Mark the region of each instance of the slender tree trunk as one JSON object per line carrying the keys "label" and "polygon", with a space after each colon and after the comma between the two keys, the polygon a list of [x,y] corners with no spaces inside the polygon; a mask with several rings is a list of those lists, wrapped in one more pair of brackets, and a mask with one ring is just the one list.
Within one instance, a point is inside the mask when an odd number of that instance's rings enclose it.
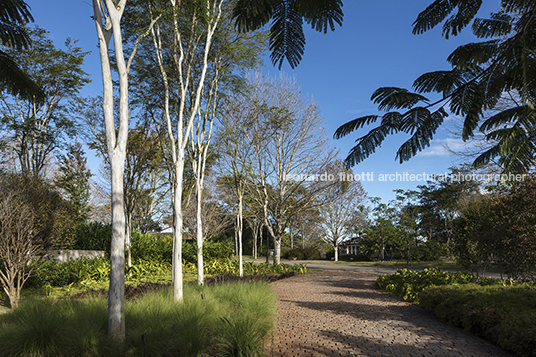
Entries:
{"label": "slender tree trunk", "polygon": [[110,162],[112,170],[112,195],[111,199],[112,207],[112,235],[110,264],[111,262],[108,305],[108,329],[109,333],[113,339],[122,343],[125,337],[124,303],[125,271],[125,258],[124,254],[125,242],[125,217],[123,188],[124,156],[115,154],[110,157]]}
{"label": "slender tree trunk", "polygon": [[126,221],[125,240],[125,246],[127,257],[127,263],[128,267],[132,267],[131,243],[131,234],[132,230],[131,225],[132,220],[131,213],[127,213],[129,214],[125,214]]}
{"label": "slender tree trunk", "polygon": [[183,287],[182,264],[182,238],[183,216],[181,204],[182,204],[182,183],[184,167],[184,154],[179,151],[175,165],[175,174],[173,208],[173,213],[174,217],[173,222],[173,254],[172,265],[173,273],[173,295],[175,301],[183,301]]}
{"label": "slender tree trunk", "polygon": [[201,187],[202,183],[199,177],[196,181],[197,202],[196,221],[196,231],[197,253],[197,269],[198,285],[204,285],[204,272],[203,249],[202,212],[201,202],[202,200],[202,189]]}
{"label": "slender tree trunk", "polygon": [[338,245],[336,244],[332,245],[334,246],[334,261],[338,261]]}
{"label": "slender tree trunk", "polygon": [[242,243],[243,227],[243,194],[239,192],[239,203],[237,220],[238,236],[238,243],[239,265],[239,276],[242,277],[243,275],[243,247]]}

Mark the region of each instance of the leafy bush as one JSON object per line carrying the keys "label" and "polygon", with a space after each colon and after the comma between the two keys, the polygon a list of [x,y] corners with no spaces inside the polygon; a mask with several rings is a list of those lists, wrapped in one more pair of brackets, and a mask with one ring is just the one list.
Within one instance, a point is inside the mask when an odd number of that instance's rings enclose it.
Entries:
{"label": "leafy bush", "polygon": [[467,284],[475,281],[474,276],[467,272],[456,272],[458,273],[443,272],[438,268],[430,268],[423,271],[413,271],[406,269],[398,269],[396,273],[389,275],[382,275],[375,281],[375,286],[383,290],[404,300],[418,303],[419,299],[419,293],[426,288],[431,286],[455,284]]}
{"label": "leafy bush", "polygon": [[[135,259],[164,261],[170,263],[172,260],[173,242],[171,236],[165,235],[142,234],[138,232],[133,232],[131,240],[132,242],[131,248],[132,256]],[[231,244],[226,242],[220,242],[206,241],[203,245],[203,256],[206,261],[221,259],[227,259],[231,257],[233,253],[233,248]],[[183,242],[182,251],[183,262],[197,263],[197,247],[196,243]]]}
{"label": "leafy bush", "polygon": [[[235,283],[206,287],[187,284],[184,290],[184,302],[178,305],[173,299],[171,289],[152,292],[133,300],[127,300],[125,304],[126,338],[123,348],[113,345],[107,336],[107,305],[105,299],[24,301],[19,308],[0,315],[0,356],[39,356],[43,357],[82,356],[186,356],[214,355],[229,356],[262,356],[263,342],[275,323],[275,295],[266,283]],[[147,334],[147,343],[144,347],[140,335]]]}
{"label": "leafy bush", "polygon": [[[267,263],[259,264],[255,264],[252,262],[246,262],[243,266],[245,276],[246,275],[280,275],[292,272],[296,274],[301,274],[306,273],[306,269],[305,265],[298,264],[298,265],[281,264],[275,265]],[[212,275],[237,274],[239,273],[239,261],[232,259],[227,259],[225,260],[215,260],[204,264],[204,273]],[[185,271],[196,272],[196,264],[190,263],[185,265]]]}
{"label": "leafy bush", "polygon": [[498,281],[492,285],[480,286],[475,284],[429,287],[420,293],[419,306],[433,313],[450,324],[463,328],[468,332],[478,335],[493,341],[503,348],[514,352],[520,356],[536,356],[536,286],[532,284],[517,284],[513,286],[507,286],[512,283],[507,281]]}
{"label": "leafy bush", "polygon": [[108,279],[110,270],[109,258],[103,257],[101,258],[82,258],[70,261],[64,263],[60,263],[54,260],[46,261],[41,261],[38,265],[32,276],[28,280],[27,285],[35,287],[50,286],[54,286],[58,287],[80,282],[84,280],[98,281],[100,282]]}
{"label": "leafy bush", "polygon": [[91,222],[87,223],[83,222],[78,225],[76,229],[75,242],[73,249],[84,250],[102,250],[106,251],[108,256],[109,256],[111,244],[111,224],[105,224],[98,222]]}
{"label": "leafy bush", "polygon": [[297,247],[291,249],[284,252],[283,258],[288,259],[292,259],[296,258],[298,260],[317,260],[321,259],[321,255],[319,250],[315,248],[311,247],[307,247],[303,248],[301,247]]}
{"label": "leafy bush", "polygon": [[412,253],[415,260],[424,261],[438,261],[442,258],[448,255],[448,251],[446,243],[441,243],[434,240],[429,240],[418,245]]}

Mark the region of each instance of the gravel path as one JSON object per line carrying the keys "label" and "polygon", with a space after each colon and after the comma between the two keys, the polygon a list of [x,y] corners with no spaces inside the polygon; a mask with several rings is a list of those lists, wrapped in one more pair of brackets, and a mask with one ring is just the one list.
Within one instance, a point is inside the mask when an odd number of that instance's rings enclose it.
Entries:
{"label": "gravel path", "polygon": [[425,311],[409,303],[404,302],[373,288],[377,274],[360,272],[331,270],[318,273],[311,273],[277,281],[271,284],[278,297],[279,329],[267,347],[268,356],[382,356],[424,356],[445,357],[458,356],[489,357],[511,357],[511,354],[480,338],[464,333],[462,329],[449,326]]}

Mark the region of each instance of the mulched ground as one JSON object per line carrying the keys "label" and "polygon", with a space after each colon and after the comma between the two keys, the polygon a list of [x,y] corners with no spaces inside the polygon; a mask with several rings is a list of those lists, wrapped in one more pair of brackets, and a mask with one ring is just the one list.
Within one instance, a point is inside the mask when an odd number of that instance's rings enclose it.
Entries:
{"label": "mulched ground", "polygon": [[297,276],[277,281],[271,284],[278,297],[279,327],[267,345],[267,356],[368,356],[375,357],[398,356],[423,356],[446,357],[456,356],[487,357],[512,357],[510,353],[476,336],[465,334],[463,330],[446,324],[427,312],[409,303],[403,302],[372,287],[378,275],[358,272],[334,270]]}

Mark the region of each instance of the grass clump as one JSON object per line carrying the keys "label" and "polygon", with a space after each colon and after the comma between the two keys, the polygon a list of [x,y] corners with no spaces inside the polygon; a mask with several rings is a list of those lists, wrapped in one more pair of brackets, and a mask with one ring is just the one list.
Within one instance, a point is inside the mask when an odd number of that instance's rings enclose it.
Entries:
{"label": "grass clump", "polygon": [[[154,290],[125,303],[126,339],[122,349],[109,341],[107,335],[107,303],[105,298],[76,299],[49,299],[23,301],[18,309],[0,315],[0,356],[30,356],[34,357],[61,356],[211,356],[262,356],[264,339],[275,324],[275,296],[269,286],[263,282],[249,283],[235,282],[227,284],[201,287],[185,284],[184,299],[182,303],[173,302],[171,289]],[[146,335],[147,344],[142,343],[142,334]]]}

